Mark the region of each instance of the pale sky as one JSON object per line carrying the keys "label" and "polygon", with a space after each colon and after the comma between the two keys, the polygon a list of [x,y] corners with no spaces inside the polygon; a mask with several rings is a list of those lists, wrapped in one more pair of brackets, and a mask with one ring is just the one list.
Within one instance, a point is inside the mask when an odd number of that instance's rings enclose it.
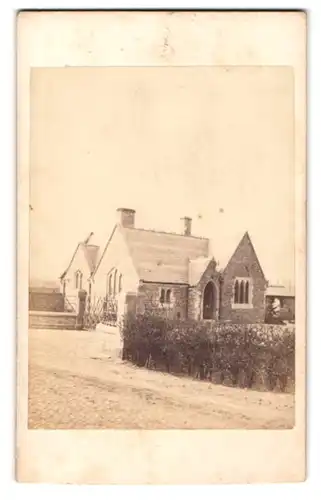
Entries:
{"label": "pale sky", "polygon": [[92,231],[96,234],[91,242],[104,245],[115,223],[116,209],[122,206],[136,209],[136,227],[180,232],[180,217],[187,215],[193,218],[192,234],[210,237],[213,256],[222,262],[230,256],[243,233],[249,232],[266,276],[271,282],[294,282],[294,121],[292,72],[290,68],[257,67],[229,68],[194,67],[92,68],[33,69],[31,78],[30,202],[34,209],[30,214],[31,278],[55,280],[68,264],[77,243]]}

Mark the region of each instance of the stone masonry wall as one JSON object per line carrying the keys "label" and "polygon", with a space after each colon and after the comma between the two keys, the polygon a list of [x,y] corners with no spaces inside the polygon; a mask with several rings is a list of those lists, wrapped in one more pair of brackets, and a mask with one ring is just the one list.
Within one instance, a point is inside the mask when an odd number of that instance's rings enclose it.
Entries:
{"label": "stone masonry wall", "polygon": [[[174,284],[152,283],[144,282],[139,289],[139,296],[140,310],[144,309],[145,311],[158,309],[160,311],[164,309],[168,317],[186,319],[187,313],[188,285],[180,284]],[[166,292],[169,288],[171,291],[171,300],[170,304],[164,303],[162,307],[159,299],[162,287]]]}
{"label": "stone masonry wall", "polygon": [[[267,284],[261,270],[260,266],[253,248],[248,238],[244,238],[226,268],[224,274],[224,279],[222,289],[221,315],[220,319],[224,321],[230,321],[233,323],[259,323],[264,322],[265,314],[265,292]],[[250,305],[241,308],[233,307],[234,293],[234,282],[236,277],[250,278],[252,283],[252,299]]]}
{"label": "stone masonry wall", "polygon": [[196,320],[200,320],[201,318],[201,312],[202,292],[198,288],[194,287],[190,287],[188,291],[188,318],[191,319]]}
{"label": "stone masonry wall", "polygon": [[29,291],[29,310],[44,311],[60,312],[64,311],[64,299],[62,293],[49,291],[47,292]]}
{"label": "stone masonry wall", "polygon": [[215,261],[211,261],[208,266],[203,275],[199,283],[194,287],[189,287],[188,294],[188,317],[191,319],[200,320],[203,316],[203,296],[204,290],[208,282],[211,281],[214,283],[215,289],[215,308],[216,318],[218,318],[219,313],[220,295],[219,274],[216,269],[216,265]]}
{"label": "stone masonry wall", "polygon": [[76,329],[77,319],[77,315],[72,313],[60,313],[37,311],[29,311],[29,329],[56,329],[65,330]]}

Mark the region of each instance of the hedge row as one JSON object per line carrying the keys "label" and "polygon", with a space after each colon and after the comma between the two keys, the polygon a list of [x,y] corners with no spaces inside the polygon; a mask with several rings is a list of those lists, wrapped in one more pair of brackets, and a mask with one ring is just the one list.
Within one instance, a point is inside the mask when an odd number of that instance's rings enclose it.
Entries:
{"label": "hedge row", "polygon": [[294,387],[295,367],[295,329],[274,325],[236,325],[194,321],[178,321],[152,315],[143,314],[125,319],[122,326],[122,334],[124,343],[123,358],[139,366],[143,366],[176,374],[182,374],[218,383],[263,390],[291,391]]}

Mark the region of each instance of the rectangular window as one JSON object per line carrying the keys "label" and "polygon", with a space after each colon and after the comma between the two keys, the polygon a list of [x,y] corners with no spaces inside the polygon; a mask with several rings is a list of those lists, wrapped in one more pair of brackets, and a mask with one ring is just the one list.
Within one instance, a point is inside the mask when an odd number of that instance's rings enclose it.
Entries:
{"label": "rectangular window", "polygon": [[158,301],[159,299],[159,305],[163,306],[162,307],[167,309],[175,307],[174,306],[174,298],[172,294],[172,289],[168,288],[162,288],[160,289],[159,290],[159,296]]}

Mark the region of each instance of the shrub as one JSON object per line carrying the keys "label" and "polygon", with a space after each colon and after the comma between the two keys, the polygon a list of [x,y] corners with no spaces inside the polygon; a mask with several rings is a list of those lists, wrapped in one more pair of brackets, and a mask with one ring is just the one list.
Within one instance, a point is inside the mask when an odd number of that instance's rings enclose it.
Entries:
{"label": "shrub", "polygon": [[125,318],[121,329],[124,343],[123,352],[123,358],[137,365],[164,371],[175,374],[182,374],[206,380],[242,387],[284,391],[292,390],[294,386],[295,368],[295,335],[294,328],[290,329],[279,325],[237,325],[195,321],[191,320],[181,321],[171,319],[152,314],[143,314]]}

